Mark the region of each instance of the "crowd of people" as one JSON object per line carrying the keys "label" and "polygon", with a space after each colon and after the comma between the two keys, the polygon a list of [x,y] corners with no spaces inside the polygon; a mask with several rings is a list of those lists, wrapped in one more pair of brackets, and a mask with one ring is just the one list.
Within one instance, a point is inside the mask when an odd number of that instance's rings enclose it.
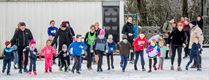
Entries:
{"label": "crowd of people", "polygon": [[[189,65],[194,61],[192,68],[197,68],[198,71],[201,71],[201,58],[203,38],[203,32],[202,34],[203,25],[201,16],[198,16],[196,21],[191,21],[187,18],[182,17],[179,21],[175,22],[174,18],[170,19],[164,23],[161,29],[161,34],[153,35],[148,41],[148,39],[143,31],[139,32],[137,26],[132,23],[132,17],[127,17],[127,23],[123,26],[122,31],[122,40],[118,42],[113,41],[114,35],[106,33],[105,29],[100,28],[100,26],[98,22],[90,26],[90,31],[87,32],[84,38],[80,34],[76,34],[68,21],[63,21],[58,29],[55,25],[55,21],[53,20],[50,21],[50,26],[48,29],[48,40],[46,40],[46,45],[39,51],[36,47],[36,42],[33,36],[31,31],[27,28],[24,22],[19,23],[17,28],[13,37],[10,41],[5,41],[5,48],[3,51],[3,65],[2,72],[4,73],[6,71],[7,75],[10,75],[11,62],[14,61],[14,69],[18,69],[20,74],[24,72],[30,74],[37,75],[36,68],[36,64],[37,58],[41,59],[44,55],[45,65],[45,73],[52,72],[52,65],[58,64],[60,72],[64,68],[64,72],[71,71],[73,74],[76,69],[76,73],[80,74],[81,68],[82,63],[84,58],[88,61],[86,66],[88,70],[92,70],[92,63],[97,64],[97,72],[103,72],[102,63],[103,65],[103,56],[106,55],[107,59],[107,70],[114,69],[114,53],[119,52],[121,58],[120,65],[122,72],[126,72],[125,71],[129,60],[131,64],[134,64],[134,69],[138,70],[137,64],[140,56],[141,65],[142,71],[146,71],[145,60],[144,56],[146,52],[147,53],[149,64],[148,73],[152,72],[152,66],[156,70],[163,70],[164,59],[171,59],[171,65],[170,69],[175,70],[174,66],[174,62],[176,54],[178,54],[178,65],[177,70],[182,71],[181,65],[182,57],[182,50],[184,47],[185,55],[183,58],[187,58],[189,56],[190,60],[186,66],[184,70],[188,70]],[[72,60],[74,63],[71,70],[70,67]],[[157,63],[159,59],[158,66]]]}

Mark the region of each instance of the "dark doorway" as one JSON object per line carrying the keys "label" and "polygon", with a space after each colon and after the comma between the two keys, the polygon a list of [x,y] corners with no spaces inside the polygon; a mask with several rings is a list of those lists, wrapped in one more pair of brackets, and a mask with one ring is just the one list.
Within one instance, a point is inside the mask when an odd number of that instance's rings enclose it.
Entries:
{"label": "dark doorway", "polygon": [[120,35],[119,32],[120,28],[119,30],[119,6],[103,6],[103,28],[105,28],[107,35],[106,35],[107,37],[110,33],[111,34],[113,35],[113,39],[115,42],[119,42],[119,38],[120,40],[119,35]]}

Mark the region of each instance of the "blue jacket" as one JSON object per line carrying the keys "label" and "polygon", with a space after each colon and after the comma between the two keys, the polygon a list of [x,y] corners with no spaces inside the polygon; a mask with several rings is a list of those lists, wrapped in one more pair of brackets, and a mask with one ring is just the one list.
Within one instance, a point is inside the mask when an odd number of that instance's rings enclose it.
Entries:
{"label": "blue jacket", "polygon": [[116,43],[114,41],[111,43],[107,42],[106,47],[106,49],[109,51],[106,53],[113,53],[116,49]]}
{"label": "blue jacket", "polygon": [[12,60],[13,58],[13,51],[15,51],[11,48],[5,48],[3,54],[4,60]]}
{"label": "blue jacket", "polygon": [[195,56],[199,55],[200,44],[193,43],[192,46],[190,56]]}
{"label": "blue jacket", "polygon": [[87,49],[87,45],[83,42],[79,42],[75,41],[74,42],[70,44],[68,48],[68,52],[70,53],[71,47],[73,49],[72,54],[74,56],[81,56],[84,49],[85,51]]}
{"label": "blue jacket", "polygon": [[55,36],[56,33],[58,29],[57,27],[49,27],[48,30],[48,36]]}
{"label": "blue jacket", "polygon": [[134,40],[138,35],[138,28],[137,24],[134,24],[133,27],[133,32]]}

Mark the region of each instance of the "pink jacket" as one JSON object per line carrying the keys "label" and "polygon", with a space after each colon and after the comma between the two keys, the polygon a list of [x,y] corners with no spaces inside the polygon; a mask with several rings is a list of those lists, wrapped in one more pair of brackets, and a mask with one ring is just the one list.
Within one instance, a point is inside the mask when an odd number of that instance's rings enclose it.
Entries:
{"label": "pink jacket", "polygon": [[41,51],[39,55],[41,57],[43,53],[44,55],[44,57],[47,58],[54,58],[52,57],[56,55],[56,50],[51,46],[45,46]]}

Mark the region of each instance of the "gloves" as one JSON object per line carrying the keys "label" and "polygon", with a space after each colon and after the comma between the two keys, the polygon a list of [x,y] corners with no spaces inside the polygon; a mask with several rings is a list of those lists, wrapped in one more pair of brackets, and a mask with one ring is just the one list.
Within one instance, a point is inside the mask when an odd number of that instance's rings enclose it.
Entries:
{"label": "gloves", "polygon": [[160,53],[159,51],[157,55],[159,58],[161,54]]}
{"label": "gloves", "polygon": [[108,50],[106,50],[106,53],[108,53]]}
{"label": "gloves", "polygon": [[95,51],[93,50],[89,51],[92,53]]}

